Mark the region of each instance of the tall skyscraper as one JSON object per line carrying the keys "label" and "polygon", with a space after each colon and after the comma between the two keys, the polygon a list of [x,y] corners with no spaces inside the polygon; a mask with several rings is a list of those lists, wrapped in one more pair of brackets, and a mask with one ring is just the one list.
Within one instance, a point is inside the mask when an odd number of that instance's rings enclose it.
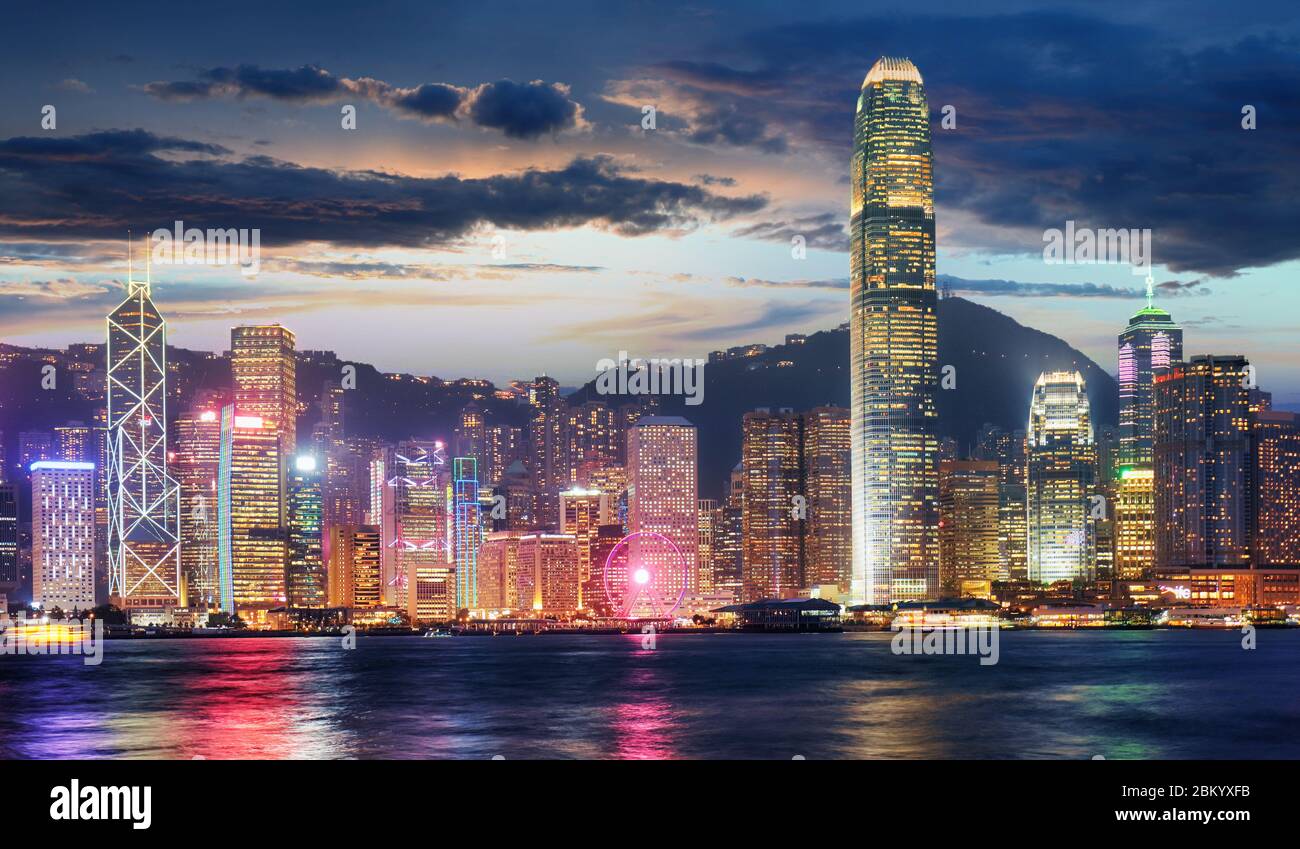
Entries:
{"label": "tall skyscraper", "polygon": [[717,517],[718,503],[715,499],[700,499],[697,512],[698,520],[697,554],[698,560],[698,588],[701,593],[711,593],[715,592],[714,575],[715,522]]}
{"label": "tall skyscraper", "polygon": [[841,593],[849,592],[852,555],[851,416],[849,409],[837,407],[817,407],[803,414],[803,472],[806,503],[804,584],[810,587],[835,584]]}
{"label": "tall skyscraper", "polygon": [[910,60],[882,56],[865,77],[857,105],[851,173],[851,315],[850,319],[852,435],[853,565],[849,600],[855,603],[882,603],[931,597],[938,591],[937,303],[935,285],[935,228],[933,202],[933,168],[927,100],[921,75]]}
{"label": "tall skyscraper", "polygon": [[57,459],[74,462],[89,462],[94,463],[98,461],[94,428],[88,426],[78,421],[54,428],[55,455]]}
{"label": "tall skyscraper", "polygon": [[106,493],[107,497],[109,597],[126,612],[161,617],[180,601],[180,487],[168,472],[166,324],[150,299],[150,282],[135,280],[128,269],[127,297],[107,317],[106,375],[107,421]]}
{"label": "tall skyscraper", "polygon": [[1183,330],[1173,323],[1170,313],[1154,306],[1153,277],[1147,276],[1147,305],[1132,316],[1127,327],[1118,337],[1119,375],[1119,430],[1120,452],[1117,465],[1124,467],[1149,467],[1153,461],[1154,411],[1154,387],[1156,376],[1167,372],[1173,362],[1182,361]]}
{"label": "tall skyscraper", "polygon": [[531,450],[531,468],[534,486],[539,500],[538,511],[548,525],[555,521],[559,490],[569,484],[563,466],[562,415],[564,402],[560,395],[558,383],[550,377],[543,376],[536,378],[530,389],[529,401],[532,412],[529,431]]}
{"label": "tall skyscraper", "polygon": [[477,560],[482,541],[482,528],[479,498],[478,461],[474,456],[453,458],[453,541],[456,581],[457,609],[475,609],[479,607],[477,596]]}
{"label": "tall skyscraper", "polygon": [[456,615],[455,563],[451,544],[452,482],[442,443],[411,440],[377,450],[371,465],[371,508],[375,522],[381,526],[385,604],[406,608],[414,623],[451,621]]}
{"label": "tall skyscraper", "polygon": [[1254,437],[1254,456],[1255,466],[1253,492],[1254,541],[1252,547],[1252,559],[1255,566],[1300,566],[1300,414],[1293,412],[1262,410],[1255,414]]}
{"label": "tall skyscraper", "polygon": [[998,534],[1000,563],[999,573],[1011,580],[1026,581],[1028,573],[1027,557],[1026,486],[1026,438],[1024,430],[1009,431],[993,425],[986,425],[980,432],[976,459],[997,461],[999,469],[999,530]]}
{"label": "tall skyscraper", "polygon": [[[600,490],[575,489],[560,492],[559,529],[561,533],[573,535],[576,541],[580,580],[584,586],[599,572],[600,564],[594,562],[593,557],[599,528],[610,522],[611,514],[608,495]],[[581,607],[585,608],[589,606],[584,598]]]}
{"label": "tall skyscraper", "polygon": [[583,470],[614,462],[618,456],[617,441],[620,434],[615,411],[611,410],[603,401],[589,401],[581,405],[567,408],[563,413],[563,424],[562,428],[564,476],[566,485],[576,485],[582,482]]}
{"label": "tall skyscraper", "polygon": [[454,434],[453,451],[456,457],[472,458],[480,472],[485,464],[487,442],[486,427],[486,417],[481,407],[472,400],[461,410]]}
{"label": "tall skyscraper", "polygon": [[[18,495],[17,484],[0,482],[0,592],[12,598],[21,586],[18,557]],[[0,467],[4,465],[3,452],[0,452]]]}
{"label": "tall skyscraper", "polygon": [[1007,579],[1001,568],[999,545],[999,468],[996,461],[943,460],[940,465],[940,562],[941,588],[945,594],[968,595],[974,585]]}
{"label": "tall skyscraper", "polygon": [[743,587],[743,467],[739,462],[728,478],[725,500],[718,506],[714,521],[713,572],[713,592],[730,592],[735,600],[741,599]]}
{"label": "tall skyscraper", "polygon": [[1247,360],[1242,356],[1197,356],[1187,363],[1174,363],[1167,373],[1157,376],[1155,386],[1155,559],[1157,568],[1239,566],[1248,561],[1250,538],[1251,418]]}
{"label": "tall skyscraper", "polygon": [[222,409],[217,501],[218,547],[218,600],[221,611],[237,614],[249,623],[262,624],[269,610],[287,603],[286,572],[287,557],[285,479],[281,435],[271,421],[237,412],[236,405],[228,405]]}
{"label": "tall skyscraper", "polygon": [[326,606],[327,580],[325,563],[323,559],[322,482],[318,461],[314,455],[298,455],[287,475],[287,551],[286,586],[289,607],[299,608],[321,608]]}
{"label": "tall skyscraper", "polygon": [[1122,580],[1135,580],[1148,577],[1154,563],[1154,501],[1155,485],[1153,469],[1149,466],[1133,466],[1120,469],[1113,502],[1116,538],[1115,553],[1115,576]]}
{"label": "tall skyscraper", "polygon": [[629,529],[631,533],[654,532],[667,538],[681,554],[680,562],[662,545],[640,547],[635,539],[631,545],[630,559],[653,567],[659,578],[658,586],[666,592],[693,591],[697,590],[698,481],[697,427],[681,416],[647,416],[641,418],[629,429],[627,439]]}
{"label": "tall skyscraper", "polygon": [[217,484],[220,467],[221,427],[218,409],[199,407],[182,412],[173,423],[175,446],[172,469],[180,489],[181,571],[187,605],[208,608],[218,605]]}
{"label": "tall skyscraper", "polygon": [[1090,580],[1095,577],[1095,545],[1090,500],[1095,490],[1095,449],[1089,402],[1084,380],[1078,372],[1055,371],[1041,373],[1033,390],[1027,434],[1027,476],[1028,580],[1045,584],[1063,580]]}
{"label": "tall skyscraper", "polygon": [[32,542],[33,576],[32,599],[47,610],[58,608],[70,616],[75,611],[87,611],[95,606],[94,571],[94,507],[95,471],[93,463],[45,460],[33,463],[30,468],[32,479]]}
{"label": "tall skyscraper", "polygon": [[803,529],[806,521],[807,503],[804,493],[802,469],[802,419],[790,410],[773,411],[762,409],[744,414],[742,428],[743,512],[743,581],[742,600],[748,602],[768,598],[793,598],[804,585]]}
{"label": "tall skyscraper", "polygon": [[290,330],[277,324],[252,326],[238,326],[231,330],[231,372],[235,390],[234,399],[236,408],[241,416],[258,416],[281,436],[281,449],[285,457],[295,456],[297,407],[296,384],[295,336]]}
{"label": "tall skyscraper", "polygon": [[517,581],[519,541],[525,532],[517,530],[504,530],[487,533],[480,551],[478,577],[478,594],[480,607],[490,610],[518,609]]}

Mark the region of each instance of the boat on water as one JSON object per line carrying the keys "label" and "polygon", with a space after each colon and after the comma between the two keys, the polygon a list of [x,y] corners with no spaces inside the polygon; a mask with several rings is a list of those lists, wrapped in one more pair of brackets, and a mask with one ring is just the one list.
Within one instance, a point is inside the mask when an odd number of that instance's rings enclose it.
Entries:
{"label": "boat on water", "polygon": [[422,638],[434,638],[449,637],[453,636],[451,631],[444,629],[429,629],[422,634]]}

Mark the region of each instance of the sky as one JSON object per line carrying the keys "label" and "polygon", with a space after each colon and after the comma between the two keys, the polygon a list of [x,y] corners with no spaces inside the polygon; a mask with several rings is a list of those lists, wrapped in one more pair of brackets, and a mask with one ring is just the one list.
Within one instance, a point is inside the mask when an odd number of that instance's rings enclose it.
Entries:
{"label": "sky", "polygon": [[[424,2],[350,4],[25,4],[6,9],[0,62],[0,339],[15,344],[60,346],[103,336],[103,316],[123,297],[129,229],[142,263],[150,232],[175,226],[258,230],[261,254],[256,276],[227,265],[153,265],[153,293],[176,346],[224,351],[233,324],[281,322],[295,331],[300,349],[327,349],[385,370],[502,381],[548,373],[571,385],[591,378],[601,358],[704,356],[709,350],[834,327],[848,319],[847,184],[854,105],[864,74],[881,54],[911,57],[926,80],[936,165],[937,271],[950,290],[1066,340],[1114,372],[1116,335],[1143,301],[1144,277],[1125,264],[1047,264],[1044,231],[1062,227],[1150,229],[1157,301],[1184,327],[1186,353],[1245,353],[1278,406],[1300,409],[1300,291],[1300,19],[1289,2],[1058,2],[898,3]],[[355,129],[343,127],[346,106],[355,109]]]}

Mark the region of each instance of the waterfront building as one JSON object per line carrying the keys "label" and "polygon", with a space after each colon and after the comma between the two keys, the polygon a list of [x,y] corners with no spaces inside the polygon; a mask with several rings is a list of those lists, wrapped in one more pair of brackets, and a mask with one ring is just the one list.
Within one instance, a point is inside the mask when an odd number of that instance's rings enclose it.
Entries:
{"label": "waterfront building", "polygon": [[234,327],[231,332],[231,373],[234,386],[234,403],[240,415],[260,417],[266,426],[279,434],[282,454],[288,458],[296,455],[296,424],[297,414],[295,336],[290,330],[278,324]]}
{"label": "waterfront building", "polygon": [[162,621],[180,601],[180,491],[168,468],[167,360],[166,324],[151,300],[149,279],[137,281],[128,268],[127,297],[108,315],[106,356],[106,465],[105,474],[109,599],[128,613]]}
{"label": "waterfront building", "polygon": [[1251,559],[1259,566],[1300,565],[1300,414],[1273,410],[1261,410],[1255,413],[1253,434],[1254,478],[1252,489],[1254,537]]}
{"label": "waterfront building", "polygon": [[535,532],[520,535],[516,555],[516,601],[519,608],[544,614],[571,615],[580,609],[580,578],[578,568],[578,545],[573,535]]}
{"label": "waterfront building", "polygon": [[408,440],[376,450],[371,467],[371,507],[375,524],[381,526],[385,605],[408,609],[413,623],[451,621],[456,614],[455,562],[451,542],[453,489],[442,443]]}
{"label": "waterfront building", "polygon": [[94,564],[95,540],[94,492],[95,488],[95,467],[93,463],[45,460],[32,463],[30,468],[32,487],[32,601],[47,610],[58,608],[70,616],[75,611],[87,611],[95,606]]}
{"label": "waterfront building", "polygon": [[1121,580],[1138,580],[1146,577],[1154,565],[1154,529],[1155,485],[1153,468],[1136,466],[1120,469],[1113,504],[1116,535],[1115,554],[1115,577]]}
{"label": "waterfront building", "polygon": [[1027,433],[1027,525],[1028,579],[1033,582],[1088,581],[1095,577],[1095,540],[1091,509],[1095,486],[1095,451],[1089,401],[1084,380],[1077,371],[1042,372],[1033,389]]}
{"label": "waterfront building", "polygon": [[372,525],[340,524],[329,527],[331,539],[329,564],[327,572],[328,583],[327,602],[329,607],[369,609],[382,607],[381,554],[381,536],[379,527]]}
{"label": "waterfront building", "polygon": [[288,496],[287,507],[288,533],[286,581],[288,604],[294,608],[322,608],[326,606],[327,583],[326,566],[323,556],[322,487],[320,464],[314,455],[301,454],[294,459],[292,468],[288,470],[287,490]]}
{"label": "waterfront building", "polygon": [[743,517],[743,575],[742,601],[794,597],[804,584],[804,526],[806,522],[807,504],[803,483],[802,419],[788,409],[775,412],[762,409],[744,414],[742,427]]}
{"label": "waterfront building", "polygon": [[679,416],[643,416],[627,431],[628,525],[631,534],[648,532],[664,536],[681,556],[674,556],[667,545],[640,546],[636,540],[632,541],[630,556],[633,561],[643,562],[659,576],[658,588],[667,593],[697,590],[698,485],[697,433],[694,424]]}
{"label": "waterfront building", "polygon": [[847,408],[824,406],[812,409],[802,415],[803,427],[802,461],[806,510],[803,579],[806,586],[835,585],[841,593],[849,593],[852,555],[851,414]]}
{"label": "waterfront building", "polygon": [[1237,567],[1248,563],[1250,542],[1251,424],[1248,363],[1244,357],[1206,355],[1173,364],[1167,373],[1157,376],[1155,385],[1154,502],[1155,566],[1161,570],[1176,567]]}
{"label": "waterfront building", "polygon": [[219,408],[200,406],[183,411],[173,423],[175,451],[172,460],[172,471],[178,483],[180,495],[180,557],[182,582],[185,605],[203,608],[215,607],[218,603],[217,485],[220,465],[221,427]]}
{"label": "waterfront building", "polygon": [[874,604],[933,597],[938,589],[938,440],[937,433],[938,345],[932,157],[929,108],[921,74],[911,60],[882,56],[866,74],[857,103],[851,171],[850,268],[851,294],[850,336],[851,358],[853,560],[850,595],[852,602]]}
{"label": "waterfront building", "polygon": [[236,613],[249,624],[264,625],[270,610],[287,604],[286,571],[287,557],[285,479],[281,435],[274,423],[256,415],[243,415],[230,403],[221,411],[221,439],[217,485],[218,605],[223,612]]}
{"label": "waterfront building", "polygon": [[998,541],[999,525],[999,469],[996,461],[975,461],[943,460],[940,464],[940,571],[942,592],[953,595],[964,595],[963,588],[973,582],[978,583],[1007,580],[1008,576],[1002,572]]}

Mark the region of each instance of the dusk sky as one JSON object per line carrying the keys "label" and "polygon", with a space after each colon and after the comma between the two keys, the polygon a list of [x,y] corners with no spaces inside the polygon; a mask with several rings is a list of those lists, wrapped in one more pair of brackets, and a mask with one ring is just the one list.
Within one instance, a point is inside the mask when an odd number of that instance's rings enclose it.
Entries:
{"label": "dusk sky", "polygon": [[[299,349],[328,349],[391,371],[510,380],[546,372],[571,385],[590,378],[602,357],[703,356],[711,349],[833,327],[848,319],[848,174],[854,104],[865,73],[881,54],[911,57],[926,79],[936,155],[938,272],[954,291],[1065,339],[1114,372],[1116,335],[1142,301],[1143,278],[1124,265],[1049,265],[1042,260],[1045,228],[1151,228],[1158,301],[1185,327],[1186,353],[1245,353],[1279,406],[1300,409],[1300,22],[1293,2],[989,3],[970,17],[954,2],[866,3],[479,3],[375,2],[301,12],[266,4],[16,4],[5,9],[0,155],[0,340],[30,346],[101,340],[105,315],[124,295],[126,232],[186,226],[261,229],[261,272],[251,280],[232,267],[154,266],[154,298],[177,346],[224,351],[232,324],[280,322],[296,331]],[[357,129],[342,129],[340,109],[355,105]],[[791,257],[791,236],[806,237],[807,258]],[[657,128],[642,129],[642,106],[656,107]],[[1255,107],[1257,129],[1242,129],[1242,106]],[[56,106],[57,128],[41,128],[45,104]],[[940,127],[944,106],[955,107],[956,128]]]}

